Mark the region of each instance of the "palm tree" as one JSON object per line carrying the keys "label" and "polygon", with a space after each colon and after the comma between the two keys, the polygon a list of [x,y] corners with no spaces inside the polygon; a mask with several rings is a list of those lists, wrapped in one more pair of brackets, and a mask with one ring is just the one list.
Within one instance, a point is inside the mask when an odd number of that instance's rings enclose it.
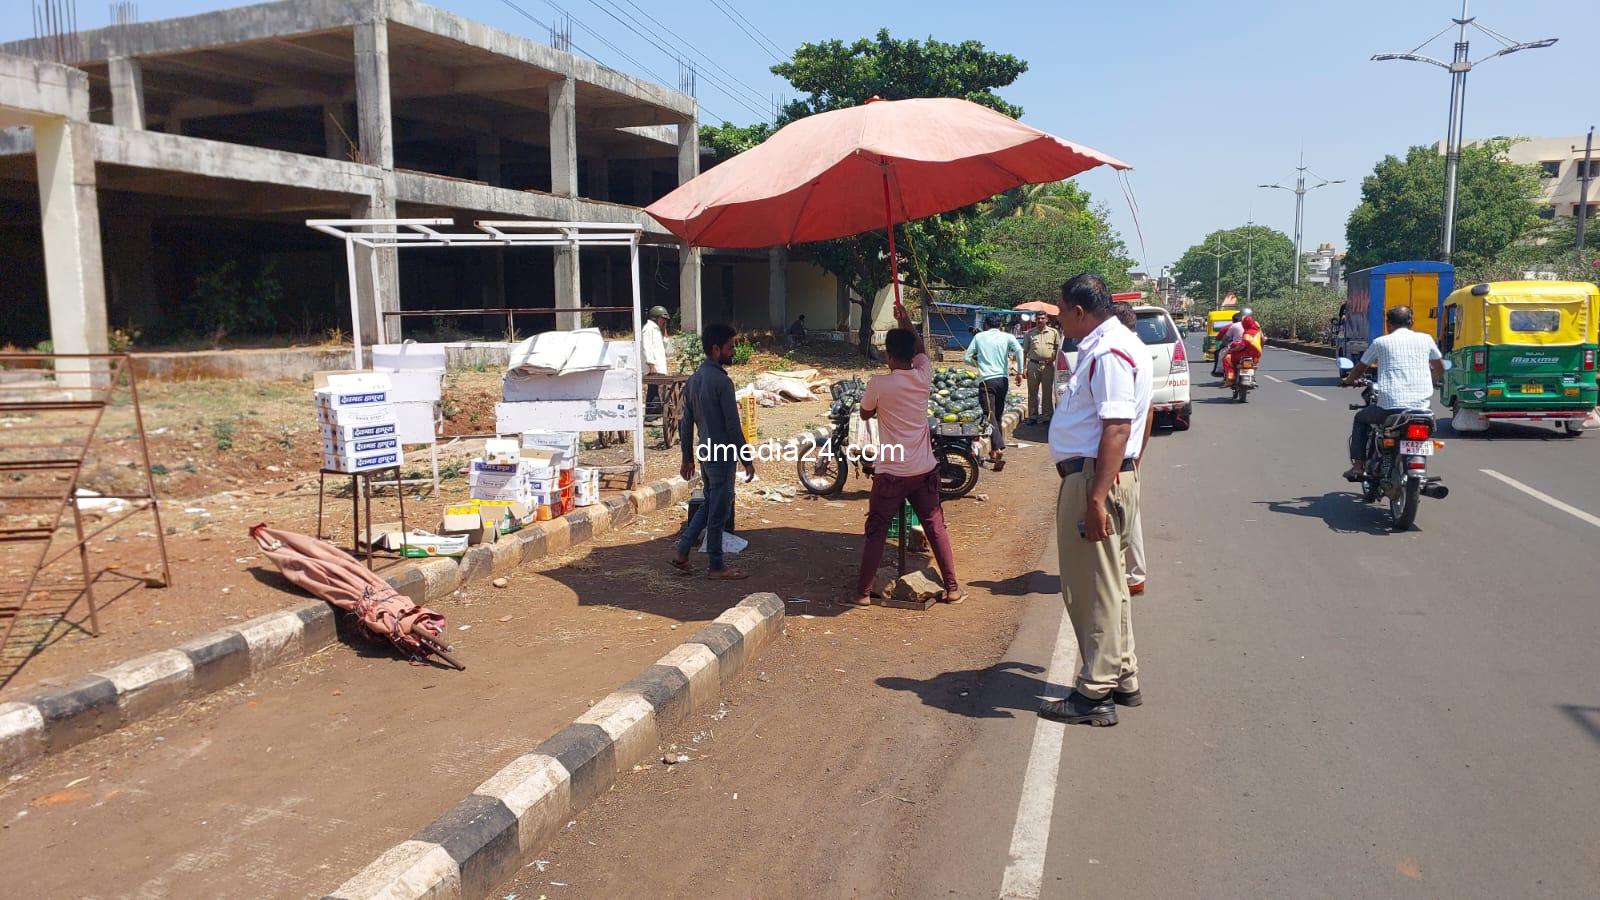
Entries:
{"label": "palm tree", "polygon": [[1063,220],[1087,207],[1087,196],[1082,190],[1067,182],[1048,183],[1024,185],[999,194],[984,204],[983,213],[989,219],[997,221],[1013,217],[1054,220]]}

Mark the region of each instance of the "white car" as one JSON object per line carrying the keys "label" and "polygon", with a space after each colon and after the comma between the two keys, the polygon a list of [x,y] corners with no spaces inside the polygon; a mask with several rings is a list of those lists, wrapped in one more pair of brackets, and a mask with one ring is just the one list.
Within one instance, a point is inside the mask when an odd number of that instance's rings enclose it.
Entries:
{"label": "white car", "polygon": [[[1166,309],[1153,306],[1135,306],[1136,333],[1150,351],[1153,370],[1151,414],[1157,417],[1156,424],[1166,424],[1176,431],[1189,430],[1192,412],[1189,365],[1181,333]],[[1069,371],[1075,370],[1077,363],[1076,343],[1069,338],[1063,341]],[[1057,381],[1058,395],[1065,390],[1067,380],[1063,377]]]}

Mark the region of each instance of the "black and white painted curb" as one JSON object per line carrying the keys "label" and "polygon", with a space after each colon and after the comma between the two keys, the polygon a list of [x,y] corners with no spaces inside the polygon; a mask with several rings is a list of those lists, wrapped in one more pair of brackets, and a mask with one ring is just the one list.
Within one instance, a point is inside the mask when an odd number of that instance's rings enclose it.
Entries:
{"label": "black and white painted curb", "polygon": [[[176,648],[150,653],[61,686],[41,687],[10,702],[0,702],[0,776],[20,771],[43,757],[150,716],[170,705],[227,687],[277,665],[323,649],[337,640],[334,609],[322,601],[310,601],[196,638]],[[521,565],[567,550],[647,513],[670,507],[689,495],[691,484],[677,477],[654,481],[593,506],[578,508],[562,518],[532,524],[497,543],[471,547],[465,557],[432,559],[405,569],[387,580],[396,590],[419,604],[437,601],[469,582],[500,575]]]}
{"label": "black and white painted curb", "polygon": [[782,631],[784,604],[775,593],[752,593],[651,666],[591,707],[584,715],[489,778],[463,800],[408,839],[390,849],[331,894],[327,900],[473,899],[484,897],[530,859],[577,813],[607,791],[620,773],[656,757],[661,737],[715,707],[724,687],[763,646]]}

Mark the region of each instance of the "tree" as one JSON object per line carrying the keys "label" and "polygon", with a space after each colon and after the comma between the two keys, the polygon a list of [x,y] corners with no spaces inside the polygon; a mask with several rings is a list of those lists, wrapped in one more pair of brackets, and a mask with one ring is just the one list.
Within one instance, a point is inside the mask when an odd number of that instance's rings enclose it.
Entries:
{"label": "tree", "polygon": [[[789,59],[770,69],[805,95],[785,105],[774,124],[702,126],[701,145],[712,149],[719,161],[753,146],[785,124],[816,113],[859,105],[874,96],[889,100],[925,97],[961,97],[1018,118],[1021,108],[1005,102],[994,91],[1014,82],[1028,67],[1015,56],[990,51],[980,42],[945,43],[930,38],[924,41],[893,39],[887,29],[849,44],[836,40],[802,44]],[[977,285],[997,271],[971,207],[904,225],[896,238],[907,261],[920,261],[929,281],[958,286]],[[805,248],[819,265],[845,281],[858,295],[870,298],[889,281],[886,234],[879,232],[809,245]]]}
{"label": "tree", "polygon": [[1088,193],[1071,182],[1024,185],[1002,193],[982,205],[982,212],[986,218],[997,221],[1012,217],[1040,218],[1062,220],[1074,213],[1088,208],[1090,202]]}
{"label": "tree", "polygon": [[1056,301],[1061,283],[1073,275],[1087,271],[1101,274],[1113,290],[1124,290],[1132,285],[1127,272],[1135,263],[1127,255],[1124,243],[1107,220],[1104,208],[1092,205],[1088,193],[1073,186],[1075,205],[1059,207],[1054,215],[1036,217],[1013,214],[989,225],[987,235],[998,271],[981,289],[969,291],[975,301],[1007,309],[1027,300]]}
{"label": "tree", "polygon": [[[1203,241],[1187,249],[1174,267],[1173,276],[1177,284],[1200,303],[1209,305],[1215,295],[1233,292],[1243,300],[1248,292],[1255,297],[1271,296],[1291,284],[1294,270],[1294,248],[1292,240],[1285,234],[1262,225],[1250,225],[1211,232]],[[1220,260],[1221,286],[1217,291],[1217,261],[1212,254],[1217,251],[1219,238],[1223,248],[1233,251]]]}
{"label": "tree", "polygon": [[[1362,200],[1347,220],[1345,269],[1352,271],[1387,262],[1411,259],[1436,259],[1440,257],[1444,194],[1445,160],[1434,147],[1412,146],[1403,160],[1391,154],[1380,161],[1362,183]],[[1483,265],[1519,240],[1536,223],[1539,182],[1536,167],[1512,164],[1506,156],[1511,140],[1495,140],[1463,147],[1458,170],[1457,213],[1454,264],[1469,268]]]}

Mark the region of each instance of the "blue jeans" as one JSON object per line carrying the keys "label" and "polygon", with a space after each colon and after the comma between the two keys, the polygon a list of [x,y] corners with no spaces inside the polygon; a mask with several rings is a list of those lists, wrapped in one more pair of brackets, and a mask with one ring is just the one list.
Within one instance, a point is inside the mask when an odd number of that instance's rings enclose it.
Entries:
{"label": "blue jeans", "polygon": [[678,555],[687,558],[703,533],[705,532],[710,571],[723,570],[723,536],[725,527],[732,509],[736,462],[703,462],[701,469],[704,492],[704,501],[689,522],[677,544]]}

